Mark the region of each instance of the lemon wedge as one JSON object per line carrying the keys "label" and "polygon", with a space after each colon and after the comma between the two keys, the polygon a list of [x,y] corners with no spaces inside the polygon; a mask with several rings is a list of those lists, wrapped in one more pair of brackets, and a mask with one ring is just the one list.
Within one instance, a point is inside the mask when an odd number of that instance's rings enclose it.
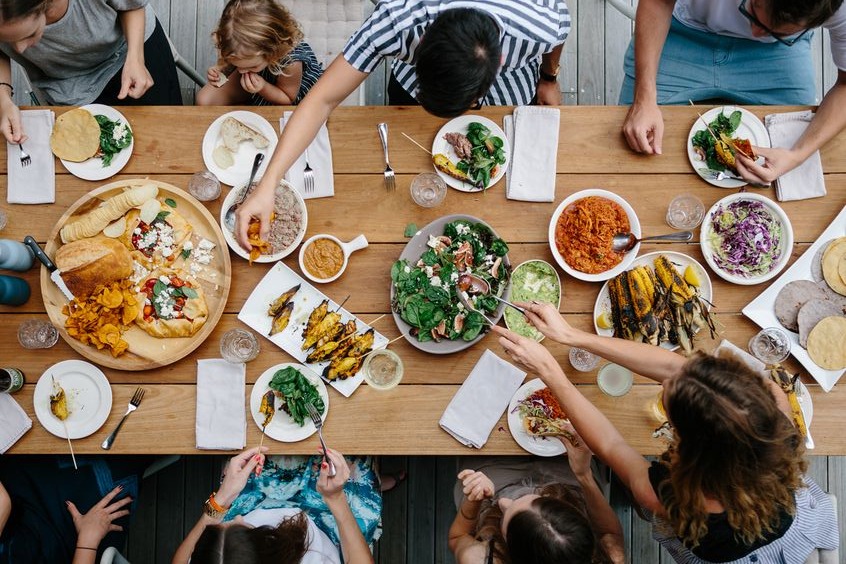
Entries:
{"label": "lemon wedge", "polygon": [[597,326],[601,329],[613,329],[613,323],[609,312],[603,312],[597,317],[596,322]]}
{"label": "lemon wedge", "polygon": [[702,284],[702,279],[697,269],[690,263],[686,268],[684,273],[684,277],[685,281],[694,286],[698,287]]}

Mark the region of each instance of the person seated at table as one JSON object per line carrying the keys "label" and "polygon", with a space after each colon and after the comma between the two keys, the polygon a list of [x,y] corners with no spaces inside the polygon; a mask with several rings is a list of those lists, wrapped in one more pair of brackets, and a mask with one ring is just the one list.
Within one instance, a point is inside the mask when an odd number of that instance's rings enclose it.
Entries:
{"label": "person seated at table", "polygon": [[33,564],[92,563],[98,560],[107,546],[124,548],[130,505],[137,496],[139,477],[149,461],[146,457],[107,458],[77,456],[79,470],[75,470],[69,456],[13,456],[0,460],[0,564]]}
{"label": "person seated at table", "polygon": [[831,52],[838,70],[837,80],[825,97],[806,131],[791,148],[756,148],[756,153],[766,158],[762,165],[740,155],[737,169],[744,178],[758,184],[768,184],[799,165],[846,127],[846,8],[840,0],[642,0],[637,6],[636,31],[625,58],[625,76],[619,102],[631,105],[623,125],[624,136],[633,151],[648,154],[662,154],[664,123],[659,104],[684,104],[712,99],[729,100],[741,104],[764,105],[807,105],[817,103],[811,41],[814,29],[821,27],[829,30]]}
{"label": "person seated at table", "polygon": [[455,492],[458,511],[449,532],[449,546],[458,564],[515,563],[524,564],[558,562],[625,562],[622,526],[598,485],[591,468],[592,453],[570,426],[575,442],[565,441],[567,463],[560,457],[553,459],[533,459],[502,457],[464,459],[472,469],[464,469],[459,474]]}
{"label": "person seated at table", "polygon": [[286,8],[272,0],[230,0],[225,7],[213,36],[219,55],[218,65],[209,68],[207,75],[209,83],[197,93],[197,105],[297,105],[324,72],[309,44],[305,43],[299,25]]}
{"label": "person seated at table", "polygon": [[[372,540],[378,527],[381,504],[375,473],[362,459],[353,459],[352,471],[345,457],[336,451],[328,449],[325,455],[334,463],[336,475],[329,478],[327,461],[317,458],[295,457],[264,457],[267,447],[255,447],[233,457],[227,465],[219,490],[211,495],[204,508],[204,513],[177,550],[172,560],[173,564],[237,563],[242,564],[273,562],[288,563],[373,563],[373,558],[361,526]],[[259,477],[254,476],[257,467],[261,468]]]}
{"label": "person seated at table", "polygon": [[740,560],[751,562],[801,562],[817,548],[834,549],[839,543],[836,513],[827,495],[806,474],[803,437],[792,422],[786,396],[776,384],[732,358],[719,358],[698,352],[688,359],[660,347],[586,333],[570,326],[553,305],[528,303],[526,317],[550,340],[585,349],[663,384],[663,405],[675,439],[657,462],[650,463],[634,450],[605,416],[573,385],[551,353],[541,344],[499,327],[493,327],[507,353],[516,361],[539,375],[560,401],[572,424],[598,458],[608,464],[632,493],[637,503],[653,514],[653,535],[678,562],[723,562]]}
{"label": "person seated at table", "polygon": [[559,105],[561,100],[557,77],[561,52],[570,28],[570,17],[565,0],[480,0],[470,3],[460,0],[394,0],[379,2],[371,15],[351,38],[289,120],[263,177],[254,191],[236,213],[236,233],[241,244],[248,248],[247,227],[252,216],[261,220],[261,238],[267,237],[275,187],[290,166],[303,152],[336,106],[355,90],[384,59],[393,57],[388,94],[391,105],[421,104],[426,111],[440,117],[454,117],[480,105],[526,105],[532,103]]}

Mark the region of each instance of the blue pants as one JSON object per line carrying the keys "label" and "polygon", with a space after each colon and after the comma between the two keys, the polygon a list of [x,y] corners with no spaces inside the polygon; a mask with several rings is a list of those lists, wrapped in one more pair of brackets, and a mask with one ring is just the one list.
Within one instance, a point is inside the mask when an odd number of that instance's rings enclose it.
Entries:
{"label": "blue pants", "polygon": [[[704,32],[693,29],[673,18],[666,42],[662,51],[657,78],[657,100],[659,104],[687,104],[688,100],[699,101],[713,99],[722,99],[748,105],[808,105],[816,103],[815,71],[812,64],[810,31],[791,47],[776,42],[767,43]],[[619,99],[620,104],[628,105],[633,102],[635,69],[634,58],[634,38],[626,53],[624,66],[625,76]]]}

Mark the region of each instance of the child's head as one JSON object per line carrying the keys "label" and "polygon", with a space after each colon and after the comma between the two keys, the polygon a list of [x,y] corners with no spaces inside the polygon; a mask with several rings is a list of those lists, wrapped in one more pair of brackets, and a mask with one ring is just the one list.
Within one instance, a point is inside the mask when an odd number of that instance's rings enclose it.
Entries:
{"label": "child's head", "polygon": [[302,31],[287,9],[272,0],[230,0],[224,8],[217,29],[213,34],[221,59],[241,72],[258,72],[269,66],[271,72],[277,73],[281,71],[281,63],[287,54],[291,52],[302,38]]}

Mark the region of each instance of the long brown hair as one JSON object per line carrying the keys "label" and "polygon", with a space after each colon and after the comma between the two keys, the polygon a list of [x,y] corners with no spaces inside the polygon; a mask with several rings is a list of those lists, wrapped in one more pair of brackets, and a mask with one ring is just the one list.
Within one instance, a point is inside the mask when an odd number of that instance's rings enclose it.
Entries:
{"label": "long brown hair", "polygon": [[5,23],[16,19],[29,17],[39,15],[47,11],[52,3],[52,0],[0,0],[0,22]]}
{"label": "long brown hair", "polygon": [[301,561],[307,550],[308,522],[306,514],[302,512],[285,519],[276,527],[264,526],[252,528],[239,524],[232,524],[227,526],[215,525],[207,526],[195,546],[190,559],[192,564],[295,564]]}
{"label": "long brown hair", "polygon": [[224,9],[213,37],[221,59],[227,63],[232,58],[260,57],[268,62],[268,69],[274,74],[280,74],[287,63],[286,57],[302,39],[303,35],[299,25],[286,8],[279,4],[274,0],[230,0]]}
{"label": "long brown hair", "polygon": [[669,477],[659,484],[658,493],[674,531],[688,546],[695,547],[706,533],[709,514],[705,507],[706,497],[716,500],[724,507],[728,522],[738,540],[750,544],[778,527],[782,511],[795,515],[794,491],[800,487],[807,464],[803,459],[804,446],[798,431],[779,409],[771,391],[762,377],[734,359],[718,358],[700,353],[689,359],[678,377],[667,382],[665,392],[667,415],[674,428],[674,442],[661,460],[669,470]]}

